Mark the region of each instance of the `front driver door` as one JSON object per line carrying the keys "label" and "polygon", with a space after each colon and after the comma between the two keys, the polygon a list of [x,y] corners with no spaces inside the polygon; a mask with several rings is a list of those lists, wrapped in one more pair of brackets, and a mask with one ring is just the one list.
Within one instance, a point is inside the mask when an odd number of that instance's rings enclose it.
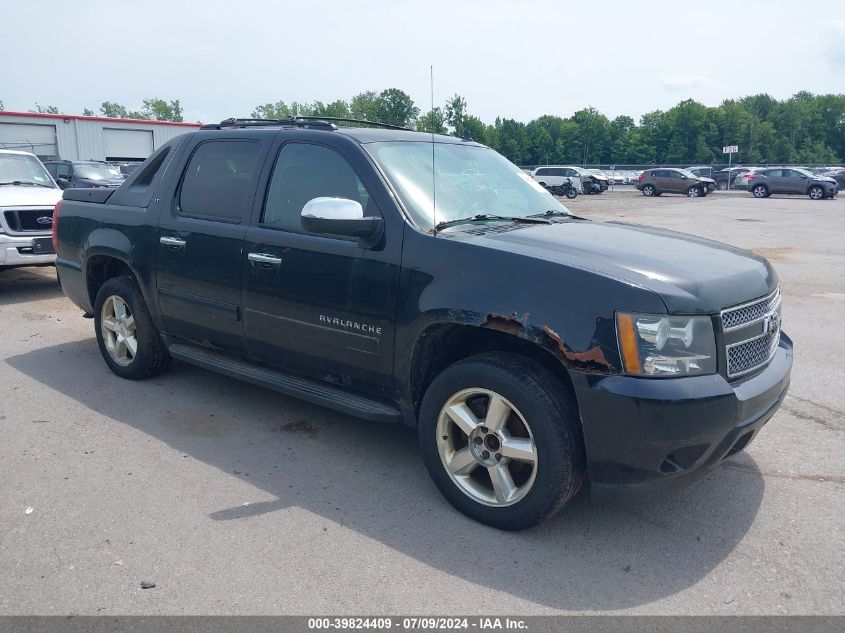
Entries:
{"label": "front driver door", "polygon": [[[382,243],[363,249],[358,240],[306,233],[301,224],[301,210],[310,199],[327,196],[358,200],[368,217],[382,215],[379,208],[390,204],[374,170],[360,150],[341,153],[340,149],[314,143],[284,141],[269,175],[265,198],[247,234],[242,262],[245,332],[249,355],[256,360],[295,373],[389,397],[392,391],[394,327],[401,255],[401,232],[391,233],[389,221]],[[373,192],[381,192],[382,200],[374,199]]]}
{"label": "front driver door", "polygon": [[811,180],[804,174],[796,170],[790,169],[783,169],[784,176],[783,180],[784,184],[784,193],[799,194],[806,194]]}

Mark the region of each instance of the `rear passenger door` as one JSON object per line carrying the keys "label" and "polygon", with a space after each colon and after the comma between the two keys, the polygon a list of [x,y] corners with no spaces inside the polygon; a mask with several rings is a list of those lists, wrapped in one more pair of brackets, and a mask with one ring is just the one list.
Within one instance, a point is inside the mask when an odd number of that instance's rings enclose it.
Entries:
{"label": "rear passenger door", "polygon": [[200,141],[192,150],[185,169],[169,196],[161,195],[168,205],[162,210],[159,222],[156,269],[159,303],[167,334],[201,345],[236,353],[245,353],[241,299],[241,264],[244,235],[256,189],[262,159],[267,150],[257,138],[231,138]]}
{"label": "rear passenger door", "polygon": [[659,192],[666,192],[671,191],[671,185],[672,185],[668,170],[661,170],[659,169],[652,172],[652,183]]}
{"label": "rear passenger door", "polygon": [[257,201],[253,224],[247,231],[242,262],[245,332],[249,355],[255,360],[287,371],[384,396],[392,395],[395,319],[401,257],[401,227],[396,224],[397,214],[385,214],[386,233],[381,244],[364,249],[356,239],[306,233],[301,224],[301,210],[314,197],[340,197],[359,201],[367,216],[380,216],[390,201],[374,170],[358,148],[342,152],[340,148],[298,139],[283,142],[269,171],[263,204]]}

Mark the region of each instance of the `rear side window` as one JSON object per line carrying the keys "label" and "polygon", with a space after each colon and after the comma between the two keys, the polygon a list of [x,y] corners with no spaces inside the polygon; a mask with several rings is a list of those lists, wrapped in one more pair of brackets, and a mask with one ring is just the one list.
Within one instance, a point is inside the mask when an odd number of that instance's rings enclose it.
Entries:
{"label": "rear side window", "polygon": [[239,223],[245,207],[253,192],[251,186],[259,152],[259,143],[252,141],[236,141],[222,140],[205,142],[196,149],[189,162],[183,178],[179,199],[179,210],[181,214],[226,222]]}
{"label": "rear side window", "polygon": [[169,153],[171,147],[167,146],[162,149],[148,161],[132,181],[132,187],[147,187],[150,185],[157,174]]}
{"label": "rear side window", "polygon": [[784,174],[782,169],[774,169],[772,170],[768,170],[762,173],[766,176],[769,177],[780,177]]}
{"label": "rear side window", "polygon": [[536,171],[535,175],[540,176],[551,175],[551,171],[553,171],[549,168],[541,168]]}

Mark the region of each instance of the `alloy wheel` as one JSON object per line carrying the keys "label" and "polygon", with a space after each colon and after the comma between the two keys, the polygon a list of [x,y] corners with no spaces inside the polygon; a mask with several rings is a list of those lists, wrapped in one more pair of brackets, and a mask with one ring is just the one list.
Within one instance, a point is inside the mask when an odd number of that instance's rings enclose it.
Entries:
{"label": "alloy wheel", "polygon": [[450,478],[461,491],[475,501],[491,507],[506,507],[521,501],[532,489],[537,474],[538,454],[531,430],[523,416],[513,404],[495,391],[479,388],[463,389],[451,396],[441,410],[436,424],[437,448],[442,464]]}
{"label": "alloy wheel", "polygon": [[114,362],[122,366],[128,366],[134,359],[137,352],[138,345],[135,320],[125,301],[120,296],[112,295],[104,301],[101,313],[101,330],[107,351]]}

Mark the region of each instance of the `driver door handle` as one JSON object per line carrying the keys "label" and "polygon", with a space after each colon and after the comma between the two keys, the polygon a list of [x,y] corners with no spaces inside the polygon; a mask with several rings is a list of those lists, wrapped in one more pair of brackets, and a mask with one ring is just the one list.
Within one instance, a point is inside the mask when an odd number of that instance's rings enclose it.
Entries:
{"label": "driver door handle", "polygon": [[248,253],[248,260],[255,263],[276,266],[280,265],[282,263],[282,259],[273,255],[264,253]]}
{"label": "driver door handle", "polygon": [[160,244],[174,248],[180,248],[185,247],[186,243],[184,240],[177,238],[164,236],[160,238]]}

